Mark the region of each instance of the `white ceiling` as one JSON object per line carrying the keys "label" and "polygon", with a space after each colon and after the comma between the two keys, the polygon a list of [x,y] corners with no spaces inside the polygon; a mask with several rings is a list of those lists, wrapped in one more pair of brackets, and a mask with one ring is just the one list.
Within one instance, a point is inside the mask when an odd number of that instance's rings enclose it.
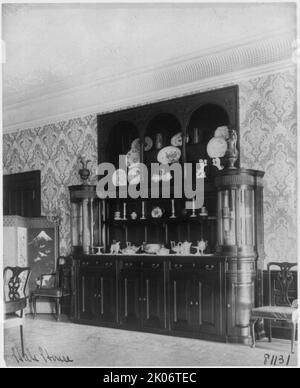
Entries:
{"label": "white ceiling", "polygon": [[154,3],[150,5],[142,4],[88,4],[3,4],[3,37],[6,49],[6,62],[3,66],[3,92],[4,106],[18,100],[25,99],[34,92],[35,96],[50,88],[61,84],[63,88],[76,86],[83,76],[94,74],[103,77],[126,73],[134,69],[153,66],[185,57],[195,55],[220,46],[231,45],[237,41],[245,40],[296,26],[296,16],[295,5],[286,3],[236,4],[171,4],[159,5]]}

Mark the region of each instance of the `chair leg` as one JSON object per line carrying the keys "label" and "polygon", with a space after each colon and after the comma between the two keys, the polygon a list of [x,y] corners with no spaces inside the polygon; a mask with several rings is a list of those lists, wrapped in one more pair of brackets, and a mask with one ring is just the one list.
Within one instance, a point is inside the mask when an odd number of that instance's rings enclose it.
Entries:
{"label": "chair leg", "polygon": [[293,355],[294,351],[294,343],[296,335],[296,322],[292,322],[291,327],[292,325],[291,341],[291,352]]}
{"label": "chair leg", "polygon": [[32,298],[33,313],[33,317],[35,320],[36,314],[36,299],[37,299],[34,295]]}
{"label": "chair leg", "polygon": [[251,348],[254,348],[255,346],[255,326],[256,320],[251,320],[250,325],[251,335],[252,341]]}
{"label": "chair leg", "polygon": [[268,339],[269,337],[269,342],[272,342],[272,322],[273,321],[269,320],[269,335]]}
{"label": "chair leg", "polygon": [[23,332],[23,325],[20,325],[20,332],[21,348],[22,355],[24,358],[24,347]]}
{"label": "chair leg", "polygon": [[56,317],[57,321],[59,321],[61,312],[60,298],[56,298]]}

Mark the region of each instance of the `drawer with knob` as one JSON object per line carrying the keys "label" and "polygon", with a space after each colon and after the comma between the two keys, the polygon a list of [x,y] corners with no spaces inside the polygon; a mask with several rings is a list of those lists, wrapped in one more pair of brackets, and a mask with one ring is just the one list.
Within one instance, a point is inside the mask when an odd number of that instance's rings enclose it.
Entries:
{"label": "drawer with knob", "polygon": [[181,271],[188,270],[192,270],[198,268],[198,266],[196,262],[178,262],[174,261],[170,263],[170,269],[172,270]]}
{"label": "drawer with knob", "polygon": [[111,260],[108,260],[104,258],[100,258],[102,259],[93,259],[87,260],[89,259],[84,259],[80,261],[80,267],[83,268],[90,268],[94,267],[99,268],[115,268],[115,261]]}

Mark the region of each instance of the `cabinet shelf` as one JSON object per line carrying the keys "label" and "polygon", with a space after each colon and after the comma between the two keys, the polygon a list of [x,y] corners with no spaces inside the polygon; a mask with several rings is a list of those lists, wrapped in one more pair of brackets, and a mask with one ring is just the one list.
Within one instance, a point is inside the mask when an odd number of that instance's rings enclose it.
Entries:
{"label": "cabinet shelf", "polygon": [[118,220],[108,220],[104,221],[105,224],[111,226],[124,225],[136,225],[159,224],[168,224],[191,223],[199,223],[212,222],[216,221],[217,217],[215,216],[200,216],[192,217],[186,216],[188,217],[178,217],[174,218],[164,217],[155,219],[155,218],[138,219],[134,220],[130,219],[122,220],[124,219]]}

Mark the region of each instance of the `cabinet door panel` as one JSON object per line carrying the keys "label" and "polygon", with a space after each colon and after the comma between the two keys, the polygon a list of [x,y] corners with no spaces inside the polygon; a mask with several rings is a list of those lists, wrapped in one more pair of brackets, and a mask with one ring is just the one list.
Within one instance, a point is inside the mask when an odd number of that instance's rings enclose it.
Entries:
{"label": "cabinet door panel", "polygon": [[81,271],[79,277],[79,306],[80,306],[79,310],[80,318],[87,320],[96,320],[98,313],[99,296],[98,287],[98,281],[97,274],[93,273],[89,271]]}
{"label": "cabinet door panel", "polygon": [[188,331],[193,330],[193,311],[192,307],[193,301],[193,277],[192,272],[188,272],[184,271],[180,272],[172,271],[171,274],[171,330]]}
{"label": "cabinet door panel", "polygon": [[220,274],[221,268],[217,265],[206,265],[198,272],[196,283],[196,302],[199,310],[197,319],[197,323],[201,332],[212,334],[222,334],[222,324],[223,316],[221,288],[221,278]]}
{"label": "cabinet door panel", "polygon": [[140,306],[141,302],[140,281],[140,276],[139,271],[131,270],[126,271],[121,272],[119,295],[120,307],[120,324],[127,326],[136,327],[140,326]]}
{"label": "cabinet door panel", "polygon": [[220,320],[221,318],[219,308],[220,304],[218,299],[219,297],[217,291],[218,288],[215,280],[199,279],[195,282],[196,290],[196,309],[195,324],[201,332],[212,333],[218,333],[220,329]]}
{"label": "cabinet door panel", "polygon": [[144,271],[142,275],[143,308],[142,323],[143,327],[158,328],[166,328],[166,294],[164,277],[164,273],[161,269],[157,271]]}
{"label": "cabinet door panel", "polygon": [[99,313],[99,317],[100,321],[105,322],[109,322],[113,323],[116,322],[116,278],[115,271],[111,270],[104,270],[99,274],[98,283],[98,287],[100,296]]}

